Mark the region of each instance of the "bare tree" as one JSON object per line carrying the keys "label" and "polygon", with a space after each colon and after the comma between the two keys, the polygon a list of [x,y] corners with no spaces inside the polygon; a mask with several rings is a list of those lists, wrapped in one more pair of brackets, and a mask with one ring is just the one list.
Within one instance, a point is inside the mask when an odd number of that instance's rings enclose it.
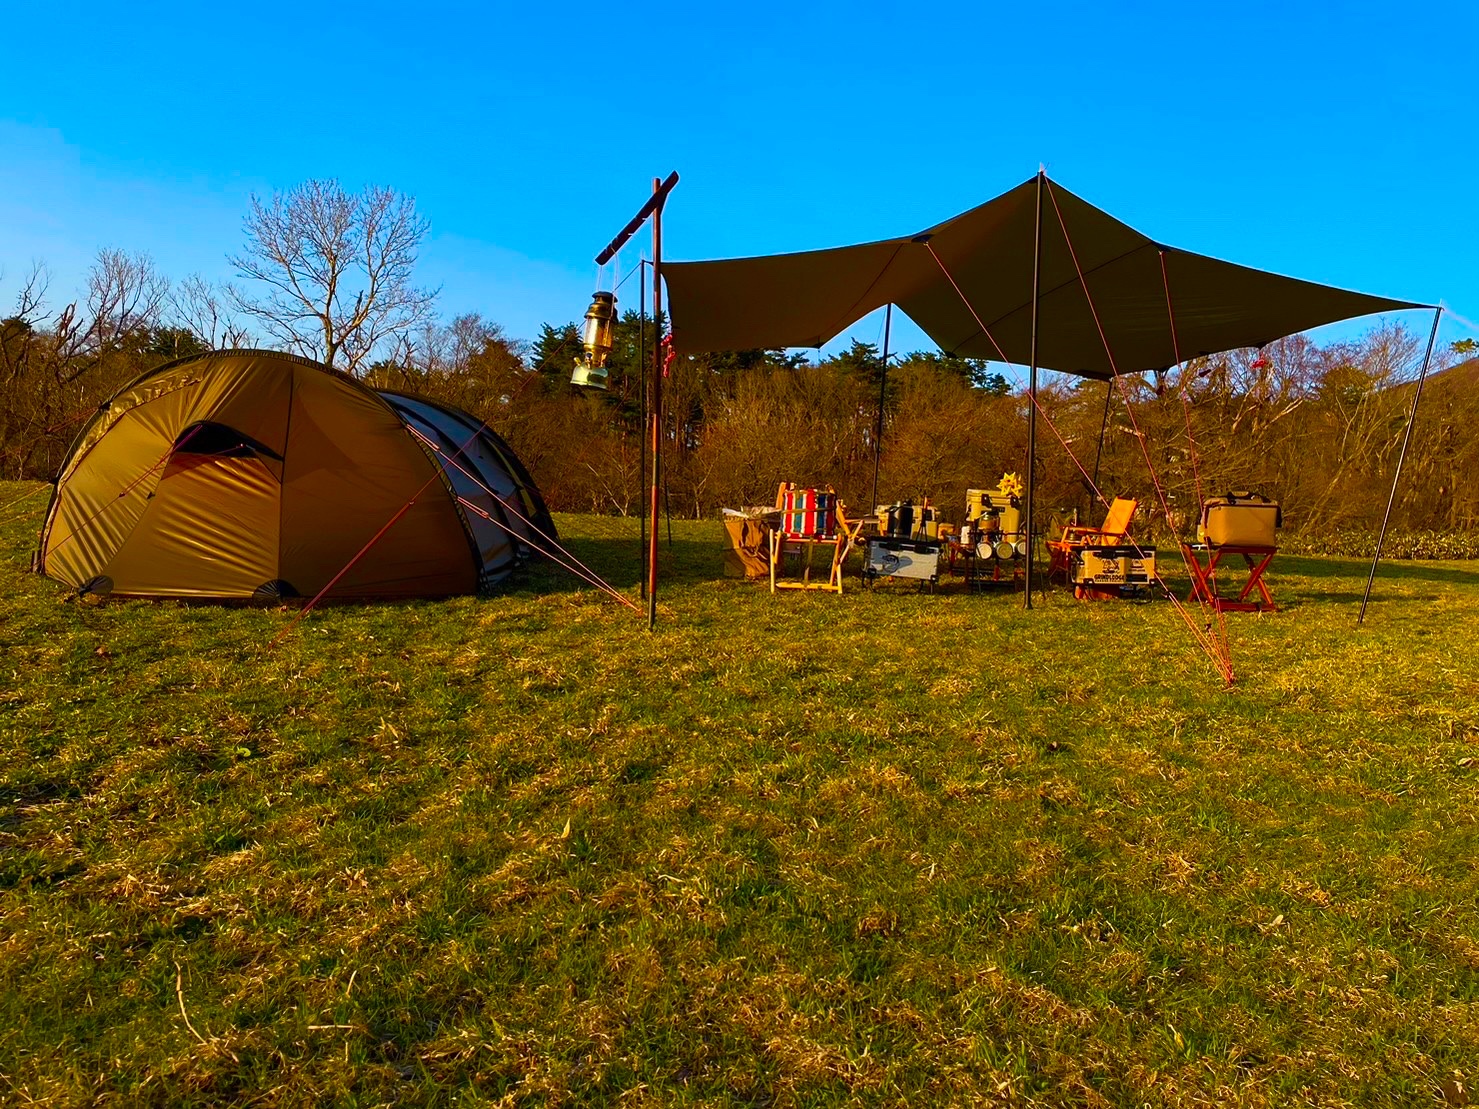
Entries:
{"label": "bare tree", "polygon": [[221,350],[250,345],[250,331],[232,312],[228,294],[198,274],[192,274],[179,283],[169,296],[169,313],[173,324],[190,332],[202,345],[211,350]]}
{"label": "bare tree", "polygon": [[384,187],[371,187],[359,194],[348,194],[336,180],[310,180],[264,203],[254,195],[244,223],[247,239],[243,253],[228,257],[242,276],[266,287],[262,295],[233,286],[229,290],[235,305],[258,321],[268,334],[288,348],[352,373],[377,351],[391,347],[428,319],[437,290],[420,289],[411,283],[418,249],[430,230],[427,221],[416,212],[414,199]]}
{"label": "bare tree", "polygon": [[43,264],[35,263],[18,290],[11,314],[0,321],[0,470],[24,477],[50,473],[79,416],[140,370],[140,353],[152,339],[169,286],[146,255],[101,249],[87,277],[87,291],[82,301],[67,304],[52,316],[45,299],[50,278]]}
{"label": "bare tree", "polygon": [[[169,281],[155,270],[152,260],[145,253],[128,254],[118,249],[101,249],[87,277],[87,293],[80,306],[75,300],[61,309],[51,324],[44,349],[45,368],[59,386],[66,386],[80,378],[100,370],[128,336],[159,325],[161,309],[169,293]],[[50,278],[43,264],[36,263],[18,293],[12,318],[36,332],[47,314],[44,300]],[[37,359],[42,350],[29,342],[23,350],[28,358]],[[17,370],[9,355],[6,360],[6,371],[13,377]]]}

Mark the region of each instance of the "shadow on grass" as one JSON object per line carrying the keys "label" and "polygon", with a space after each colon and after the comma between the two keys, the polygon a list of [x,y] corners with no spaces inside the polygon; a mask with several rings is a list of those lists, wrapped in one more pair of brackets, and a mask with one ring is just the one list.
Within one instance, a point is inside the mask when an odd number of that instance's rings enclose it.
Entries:
{"label": "shadow on grass", "polygon": [[[1370,570],[1370,560],[1278,555],[1269,572],[1275,574],[1292,574],[1305,577],[1323,579],[1345,577],[1365,578]],[[1384,580],[1439,582],[1474,586],[1479,584],[1479,568],[1470,570],[1403,560],[1383,560],[1378,569],[1377,582]]]}
{"label": "shadow on grass", "polygon": [[[619,590],[635,590],[645,576],[646,562],[635,538],[590,538],[572,537],[563,539],[564,549],[608,584]],[[702,583],[724,577],[721,548],[714,542],[676,537],[670,545],[664,537],[659,552],[659,581],[665,585]],[[522,595],[576,591],[591,587],[569,570],[544,557],[537,557],[535,561],[512,578],[501,592]]]}

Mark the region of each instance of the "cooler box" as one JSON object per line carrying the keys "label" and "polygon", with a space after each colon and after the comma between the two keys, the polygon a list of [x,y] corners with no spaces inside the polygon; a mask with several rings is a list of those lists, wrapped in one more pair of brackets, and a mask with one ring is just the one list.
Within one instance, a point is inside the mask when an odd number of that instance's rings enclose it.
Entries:
{"label": "cooler box", "polygon": [[1276,531],[1282,524],[1280,505],[1258,494],[1249,492],[1235,492],[1223,497],[1209,498],[1204,505],[1198,532],[1198,540],[1212,548],[1226,546],[1276,547]]}
{"label": "cooler box", "polygon": [[1070,576],[1074,585],[1103,587],[1116,586],[1142,586],[1150,584],[1156,574],[1156,553],[1153,547],[1108,546],[1104,547],[1087,547],[1074,553]]}
{"label": "cooler box", "polygon": [[940,546],[939,542],[869,537],[866,548],[865,575],[870,579],[882,576],[916,579],[933,583],[938,577]]}

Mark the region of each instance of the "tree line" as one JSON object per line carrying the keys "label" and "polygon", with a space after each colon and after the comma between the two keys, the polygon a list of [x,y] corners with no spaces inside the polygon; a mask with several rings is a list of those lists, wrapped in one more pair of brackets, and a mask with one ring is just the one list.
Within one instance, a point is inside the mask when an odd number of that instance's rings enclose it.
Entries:
{"label": "tree line", "polygon": [[[214,349],[261,345],[301,352],[377,387],[416,391],[470,411],[510,442],[555,510],[633,515],[643,501],[642,389],[658,326],[628,310],[619,318],[606,393],[580,392],[567,384],[580,346],[575,322],[547,323],[532,341],[518,342],[479,312],[436,320],[436,291],[414,285],[414,262],[428,227],[410,199],[383,188],[348,194],[334,182],[311,182],[265,201],[253,199],[234,265],[244,284],[214,285],[197,276],[171,283],[141,254],[100,251],[79,297],[59,303],[51,297],[45,267],[32,267],[6,292],[11,308],[0,320],[0,477],[51,479],[80,423],[129,379],[169,360]],[[1142,500],[1141,532],[1165,531],[1162,496],[1178,531],[1190,532],[1200,497],[1251,488],[1281,501],[1289,528],[1312,535],[1372,528],[1381,520],[1423,343],[1405,324],[1384,319],[1358,338],[1319,345],[1303,335],[1109,383],[1050,375],[1039,396],[1039,524],[1073,514],[1099,518],[1092,489]],[[875,346],[858,342],[832,356],[758,350],[676,357],[664,378],[664,486],[672,514],[705,517],[724,507],[771,503],[780,481],[833,486],[857,512],[870,507],[880,401],[884,415],[878,483],[880,501],[932,499],[949,518],[960,515],[966,490],[1025,469],[1028,401],[1022,388],[992,364],[923,351],[883,360]],[[1442,349],[1419,416],[1394,518],[1397,528],[1479,532],[1479,365],[1468,342]]]}

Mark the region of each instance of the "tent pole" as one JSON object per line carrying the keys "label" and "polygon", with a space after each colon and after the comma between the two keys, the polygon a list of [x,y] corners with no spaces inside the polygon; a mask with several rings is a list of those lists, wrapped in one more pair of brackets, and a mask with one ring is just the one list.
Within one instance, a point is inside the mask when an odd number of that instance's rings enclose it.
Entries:
{"label": "tent pole", "polygon": [[1028,461],[1025,488],[1025,524],[1026,558],[1024,582],[1024,607],[1030,611],[1032,607],[1034,548],[1033,526],[1036,450],[1037,362],[1040,286],[1042,209],[1045,175],[1045,170],[1041,165],[1037,178],[1031,319],[1029,382]]}
{"label": "tent pole", "polygon": [[1439,327],[1442,310],[1442,305],[1435,308],[1432,326],[1397,464],[1371,567],[1358,616],[1358,626],[1363,623],[1395,499],[1399,481],[1412,435],[1421,395],[1429,367]]}
{"label": "tent pole", "polygon": [[880,381],[874,440],[874,457],[872,497],[868,507],[870,513],[878,505],[881,446],[885,415],[887,362],[889,354],[892,302],[887,305],[884,325],[882,359],[880,367]]}
{"label": "tent pole", "polygon": [[[661,385],[662,371],[661,226],[664,195],[662,194],[652,212],[653,245],[652,282],[655,335],[650,396],[651,444],[652,471],[650,488],[647,580],[648,630],[655,628],[658,575],[659,512],[661,507],[661,426],[662,418]],[[660,179],[653,178],[654,196],[662,193]]]}
{"label": "tent pole", "polygon": [[1106,394],[1096,454],[1095,464],[1091,483],[1096,489],[1099,484],[1100,467],[1107,423],[1107,419],[1115,385],[1112,377],[1107,383]]}
{"label": "tent pole", "polygon": [[[646,426],[648,401],[647,366],[645,346],[645,301],[646,297],[645,274],[646,259],[639,261],[639,349],[638,372],[640,381],[641,413],[639,428],[639,567],[646,552],[646,523],[647,507],[646,503],[647,453]],[[646,577],[639,571],[639,597],[645,600],[647,593]]]}

